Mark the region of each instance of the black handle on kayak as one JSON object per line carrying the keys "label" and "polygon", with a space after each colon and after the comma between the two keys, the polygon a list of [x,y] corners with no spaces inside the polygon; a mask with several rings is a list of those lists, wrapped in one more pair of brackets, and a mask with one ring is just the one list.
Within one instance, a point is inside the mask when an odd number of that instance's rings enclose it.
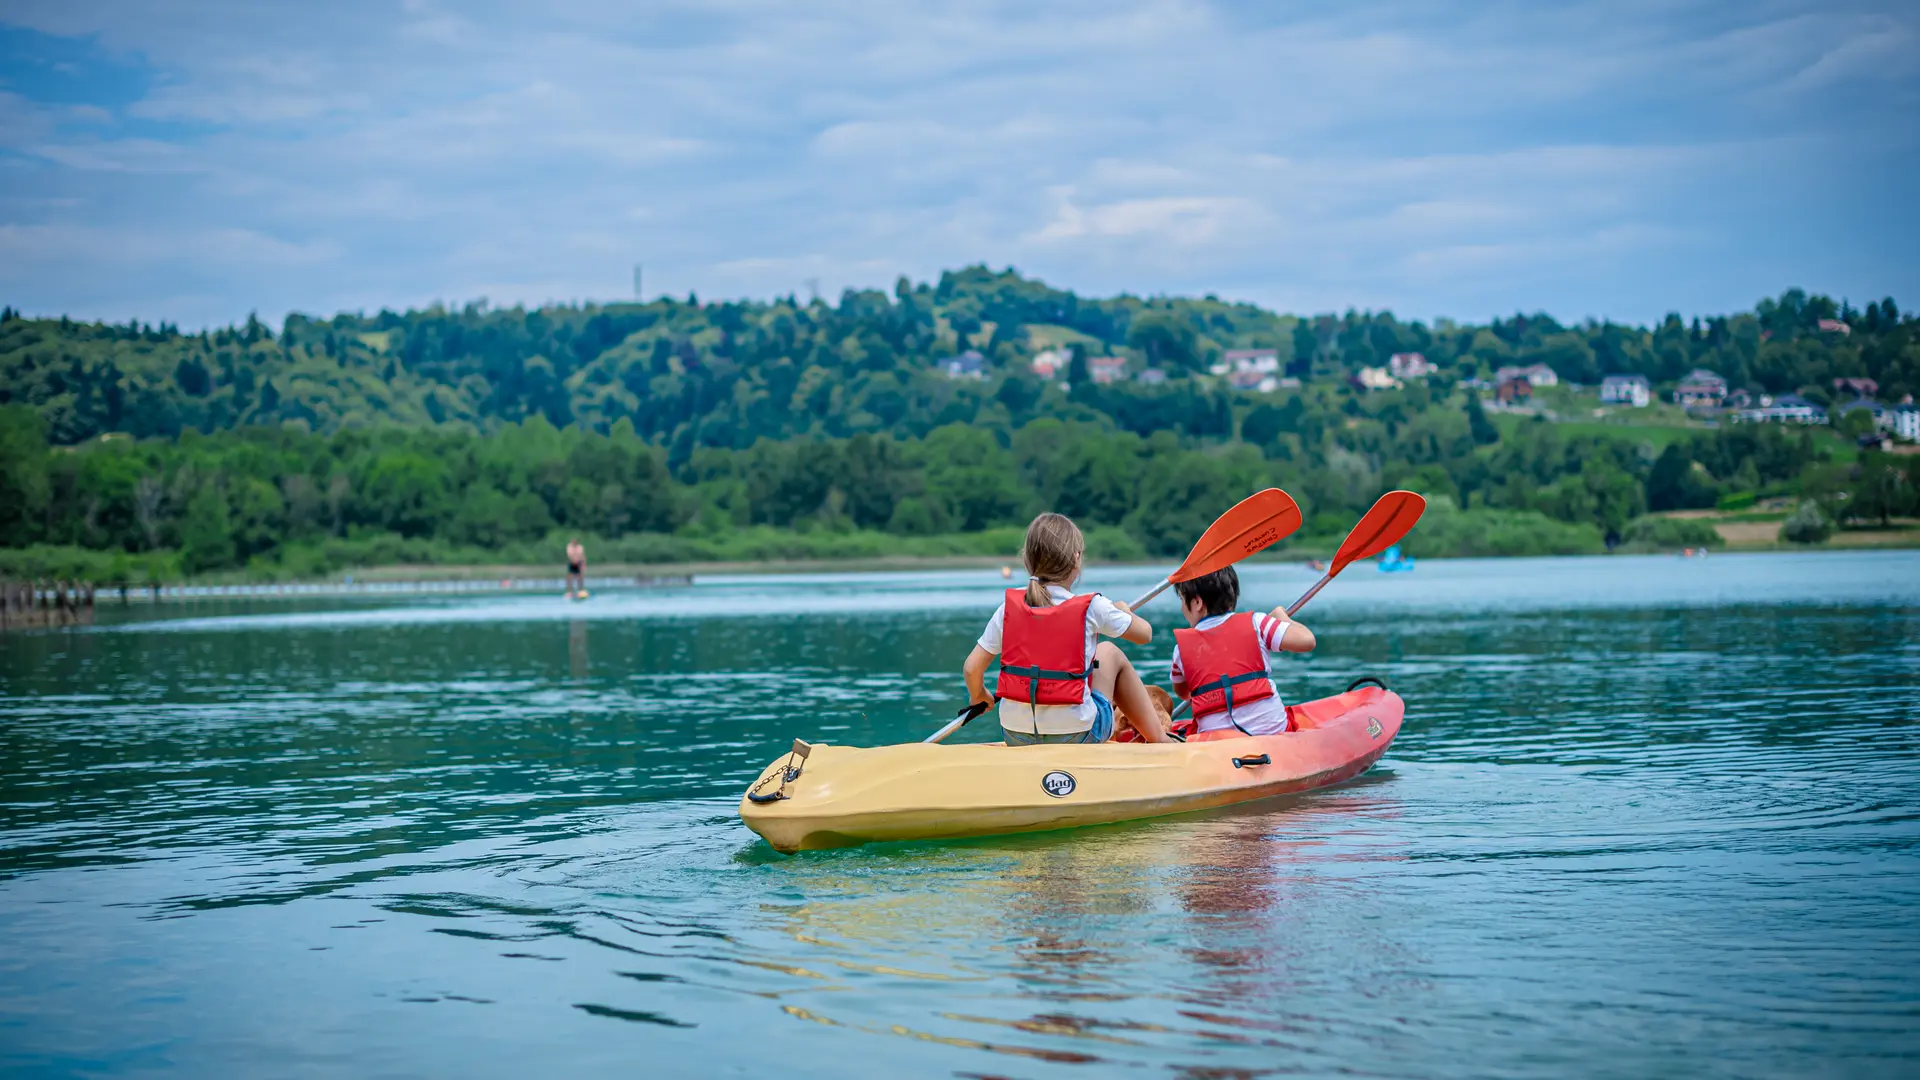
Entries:
{"label": "black handle on kayak", "polygon": [[751,791],[747,795],[748,800],[756,804],[765,804],[775,802],[787,798],[782,790],[777,790],[769,794],[764,795]]}
{"label": "black handle on kayak", "polygon": [[1239,768],[1271,764],[1270,754],[1261,754],[1256,756],[1236,757],[1232,759],[1234,767]]}
{"label": "black handle on kayak", "polygon": [[1364,676],[1355,680],[1346,688],[1346,692],[1350,692],[1360,687],[1370,683],[1384,690],[1389,689],[1381,679],[1371,676]]}

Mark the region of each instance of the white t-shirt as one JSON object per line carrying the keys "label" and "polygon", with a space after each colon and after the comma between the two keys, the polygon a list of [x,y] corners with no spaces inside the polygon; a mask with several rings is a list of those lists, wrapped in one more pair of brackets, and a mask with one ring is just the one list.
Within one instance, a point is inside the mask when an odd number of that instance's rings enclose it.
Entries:
{"label": "white t-shirt", "polygon": [[[1287,730],[1286,710],[1276,685],[1274,695],[1245,705],[1235,704],[1231,722],[1225,710],[1219,710],[1201,718],[1197,728],[1201,732],[1231,729],[1235,722],[1250,735],[1278,734]],[[1281,651],[1280,644],[1287,629],[1291,625],[1289,620],[1276,618],[1264,613],[1253,613],[1252,624],[1256,636],[1268,654]],[[1173,682],[1186,682],[1177,643],[1171,663],[1170,675]],[[1205,631],[1217,626],[1230,616],[1208,616],[1193,628]],[[1262,655],[1267,662],[1267,672],[1271,679],[1270,656]]]}
{"label": "white t-shirt", "polygon": [[[1090,693],[1078,704],[1030,706],[1027,702],[1003,699],[999,706],[1001,725],[1005,728],[1031,733],[1050,734],[1070,734],[1090,730],[1097,719],[1096,709]],[[1093,662],[1098,634],[1118,638],[1131,624],[1133,616],[1102,595],[1095,594],[1087,609],[1085,659],[1088,666]],[[978,640],[978,646],[997,657],[1001,651],[1005,613],[1004,599],[993,614]],[[1064,604],[1075,596],[1063,587],[1048,585],[1048,593],[1055,605]]]}

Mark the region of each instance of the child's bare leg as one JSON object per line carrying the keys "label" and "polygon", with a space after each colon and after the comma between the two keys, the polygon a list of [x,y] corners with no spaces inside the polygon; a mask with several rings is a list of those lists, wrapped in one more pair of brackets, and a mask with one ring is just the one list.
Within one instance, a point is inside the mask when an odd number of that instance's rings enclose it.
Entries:
{"label": "child's bare leg", "polygon": [[1115,705],[1121,721],[1131,725],[1146,742],[1170,742],[1143,683],[1125,653],[1111,642],[1101,642],[1096,650],[1097,669],[1092,674],[1091,685],[1109,698]]}

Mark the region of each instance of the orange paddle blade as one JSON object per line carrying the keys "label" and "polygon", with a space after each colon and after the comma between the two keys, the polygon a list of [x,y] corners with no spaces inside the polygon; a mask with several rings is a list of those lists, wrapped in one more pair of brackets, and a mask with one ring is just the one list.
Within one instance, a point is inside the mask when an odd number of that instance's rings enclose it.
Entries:
{"label": "orange paddle blade", "polygon": [[1222,515],[1207,529],[1185,561],[1168,579],[1173,582],[1187,581],[1217,571],[1267,547],[1296,531],[1302,523],[1301,511],[1293,498],[1278,488],[1269,488],[1258,492],[1235,505]]}
{"label": "orange paddle blade", "polygon": [[1334,557],[1330,574],[1336,574],[1351,562],[1375,555],[1403,539],[1423,514],[1427,502],[1421,495],[1409,491],[1397,490],[1383,495],[1354,527]]}

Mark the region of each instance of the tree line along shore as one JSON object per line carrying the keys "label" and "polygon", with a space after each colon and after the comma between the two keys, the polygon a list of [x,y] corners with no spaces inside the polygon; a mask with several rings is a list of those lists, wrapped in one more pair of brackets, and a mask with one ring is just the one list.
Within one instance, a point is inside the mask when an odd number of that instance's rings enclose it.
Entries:
{"label": "tree line along shore", "polygon": [[[1920,384],[1920,324],[1887,299],[1862,309],[1792,290],[1747,312],[1638,327],[1521,315],[1480,325],[1404,322],[1385,312],[1297,317],[1212,298],[1083,298],[1015,274],[976,267],[887,292],[846,292],[837,303],[680,301],[497,310],[485,305],[263,322],[200,332],[0,315],[0,577],[65,577],[99,582],[316,578],[372,566],[549,565],[572,534],[603,564],[1012,557],[1022,524],[1038,509],[1058,509],[1084,524],[1095,560],[1153,560],[1179,553],[1223,507],[1257,487],[1282,485],[1302,503],[1308,522],[1282,554],[1323,554],[1377,494],[1399,486],[1430,495],[1434,508],[1405,544],[1414,556],[1580,553],[1745,543],[1906,543],[1920,459],[1874,427]],[[1747,395],[1808,402],[1791,423],[1757,423],[1663,399],[1699,368]],[[1604,402],[1596,388],[1608,376],[1637,376],[1655,391],[1642,406]],[[1502,392],[1517,369],[1552,373],[1524,393]],[[1856,407],[1868,384],[1885,408]]]}

